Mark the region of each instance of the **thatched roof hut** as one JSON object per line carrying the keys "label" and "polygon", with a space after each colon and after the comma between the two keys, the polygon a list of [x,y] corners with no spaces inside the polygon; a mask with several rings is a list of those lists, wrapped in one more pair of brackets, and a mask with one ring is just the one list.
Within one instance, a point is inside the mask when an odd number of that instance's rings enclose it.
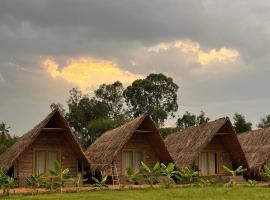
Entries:
{"label": "thatched roof hut", "polygon": [[212,141],[215,136],[219,136],[221,143],[225,146],[228,151],[235,166],[244,165],[244,167],[249,167],[247,162],[243,151],[240,145],[235,132],[231,123],[228,117],[225,117],[211,122],[188,128],[180,132],[175,133],[170,135],[165,139],[165,143],[168,150],[175,161],[176,165],[179,169],[187,167],[192,167],[195,161],[199,159],[200,152]]}
{"label": "thatched roof hut", "polygon": [[240,143],[243,149],[249,164],[251,170],[254,171],[259,171],[262,166],[270,159],[270,128],[266,128],[264,129],[260,129],[243,133],[239,134],[238,137]]}
{"label": "thatched roof hut", "polygon": [[171,162],[172,158],[168,152],[155,124],[149,116],[148,114],[144,114],[134,119],[119,127],[106,132],[101,136],[92,144],[88,148],[85,153],[90,161],[91,165],[91,170],[94,171],[98,170],[102,171],[109,167],[114,160],[121,151],[126,144],[135,134],[139,134],[145,138],[151,144],[151,148],[153,148],[160,161],[166,163]]}
{"label": "thatched roof hut", "polygon": [[[38,137],[41,133],[48,132],[48,133],[53,132],[58,133],[56,132],[62,133],[58,137],[65,137],[70,145],[71,148],[75,151],[77,156],[83,161],[87,163],[89,162],[85,156],[83,151],[72,132],[67,122],[58,109],[55,109],[49,114],[44,119],[28,132],[19,138],[18,138],[17,142],[8,149],[5,153],[0,156],[0,169],[4,170],[6,172],[13,166],[15,162],[20,156]],[[62,128],[47,128],[55,125],[57,124],[57,126]]]}

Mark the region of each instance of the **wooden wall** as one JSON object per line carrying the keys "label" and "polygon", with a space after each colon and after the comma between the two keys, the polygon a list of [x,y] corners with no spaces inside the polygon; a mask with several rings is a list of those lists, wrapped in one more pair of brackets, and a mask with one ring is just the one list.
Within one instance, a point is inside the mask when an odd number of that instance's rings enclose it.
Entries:
{"label": "wooden wall", "polygon": [[[232,168],[232,160],[227,149],[224,146],[221,140],[221,136],[215,136],[211,142],[205,147],[203,151],[217,151],[218,155],[219,163],[219,174],[222,175],[228,175],[228,173],[223,169],[223,165],[228,166],[226,167]],[[199,159],[198,159],[195,164],[195,165],[199,166]]]}
{"label": "wooden wall", "polygon": [[126,149],[137,149],[142,151],[143,153],[143,159],[144,163],[151,167],[152,167],[159,161],[158,157],[152,147],[148,140],[148,138],[141,134],[134,134],[131,139],[127,142],[121,152],[120,151],[114,160],[114,163],[115,161],[117,167],[118,175],[121,175],[122,173],[122,151]]}
{"label": "wooden wall", "polygon": [[61,160],[61,164],[62,164],[64,168],[69,168],[71,177],[72,176],[76,176],[78,171],[78,163],[77,158],[71,147],[67,141],[64,134],[60,133],[55,133],[45,132],[47,133],[42,132],[38,137],[21,155],[15,163],[14,168],[15,176],[19,177],[19,182],[21,186],[25,184],[25,178],[26,178],[32,175],[33,171],[33,158],[34,154],[33,150],[36,148],[43,148],[58,149],[60,150]]}

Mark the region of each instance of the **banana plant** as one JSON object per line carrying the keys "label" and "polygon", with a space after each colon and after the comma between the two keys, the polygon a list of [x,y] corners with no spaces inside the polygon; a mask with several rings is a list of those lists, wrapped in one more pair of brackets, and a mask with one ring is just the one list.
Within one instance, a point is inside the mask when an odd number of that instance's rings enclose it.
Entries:
{"label": "banana plant", "polygon": [[235,186],[237,183],[236,184],[236,179],[237,175],[241,174],[246,171],[248,170],[242,167],[244,166],[239,166],[237,169],[233,170],[223,165],[224,170],[229,173],[230,173],[232,177],[231,176],[231,180],[225,185],[231,186]]}
{"label": "banana plant", "polygon": [[4,185],[7,180],[8,177],[4,172],[0,170],[0,184],[1,188],[3,191],[3,196],[6,192]]}
{"label": "banana plant", "polygon": [[13,178],[8,176],[7,177],[4,183],[4,188],[6,192],[7,196],[8,195],[10,194],[10,190],[13,189],[13,193],[15,193],[15,189],[18,185],[17,181]]}
{"label": "banana plant", "polygon": [[154,169],[150,169],[145,163],[141,162],[139,166],[141,170],[141,171],[145,176],[147,184],[148,182],[152,188],[154,184],[159,182],[159,181],[158,177],[161,176],[161,166],[159,162],[157,162],[153,168]]}
{"label": "banana plant", "polygon": [[59,182],[57,182],[60,188],[60,193],[62,193],[64,185],[65,182],[69,179],[68,175],[69,171],[69,168],[65,168],[61,165],[59,161],[56,160],[54,163],[54,170],[49,170],[49,174],[52,176],[58,177],[57,178]]}
{"label": "banana plant", "polygon": [[[179,180],[181,179],[180,176],[180,172],[176,170],[175,169],[175,163],[170,163],[166,166],[165,164],[161,163],[161,174],[167,177],[168,181],[169,180],[169,184],[171,184],[170,183],[175,184],[175,179]],[[171,185],[169,185],[167,185],[169,186]]]}
{"label": "banana plant", "polygon": [[267,177],[268,179],[270,176],[270,168],[266,165],[264,165],[263,171],[263,175]]}
{"label": "banana plant", "polygon": [[87,178],[85,179],[83,179],[83,177],[81,173],[78,173],[76,177],[72,178],[71,179],[73,183],[76,188],[76,192],[79,192],[80,188],[83,183],[84,182],[88,180]]}
{"label": "banana plant", "polygon": [[247,181],[247,185],[251,187],[255,187],[257,183],[255,180],[248,179]]}
{"label": "banana plant", "polygon": [[26,180],[26,185],[32,188],[33,192],[32,190],[32,194],[33,196],[34,192],[38,193],[39,192],[38,190],[40,187],[42,183],[44,175],[44,173],[39,173],[36,175],[32,175],[28,178]]}
{"label": "banana plant", "polygon": [[103,176],[101,179],[101,180],[96,179],[98,178],[92,177],[92,179],[95,183],[94,182],[94,186],[99,188],[100,190],[104,189],[108,187],[106,183],[108,178],[108,176]]}
{"label": "banana plant", "polygon": [[198,178],[198,173],[199,175],[198,171],[196,171],[191,168],[186,167],[179,171],[180,176],[180,180],[182,180],[183,182],[183,180],[188,182],[189,183],[195,182],[194,181],[197,176]]}
{"label": "banana plant", "polygon": [[127,168],[126,171],[125,175],[127,179],[127,182],[132,183],[136,183],[134,184],[138,183],[138,182],[140,178],[140,173],[135,173],[133,169],[129,168]]}

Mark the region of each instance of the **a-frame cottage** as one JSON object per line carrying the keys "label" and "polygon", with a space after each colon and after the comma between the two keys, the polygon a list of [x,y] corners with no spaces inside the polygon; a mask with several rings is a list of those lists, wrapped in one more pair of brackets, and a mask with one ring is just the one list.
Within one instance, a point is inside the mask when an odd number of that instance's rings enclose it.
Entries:
{"label": "a-frame cottage", "polygon": [[25,184],[25,179],[29,177],[33,174],[42,173],[46,173],[49,169],[53,169],[55,160],[58,160],[64,168],[69,168],[70,172],[69,176],[76,176],[78,172],[82,172],[89,167],[89,163],[83,151],[73,135],[66,121],[58,109],[53,111],[43,120],[31,130],[21,137],[20,137],[16,143],[7,150],[4,154],[0,156],[0,168],[17,179],[19,180],[20,187]]}
{"label": "a-frame cottage", "polygon": [[246,168],[248,168],[248,164],[243,151],[240,145],[233,127],[229,119],[230,118],[225,117],[211,122],[188,128],[180,132],[169,135],[165,140],[165,143],[168,150],[176,163],[177,168],[181,169],[186,167],[193,168],[199,171],[199,176],[218,176],[222,177],[227,175],[226,171],[223,169],[223,165],[234,169],[241,165]]}
{"label": "a-frame cottage", "polygon": [[92,172],[103,172],[110,176],[119,178],[113,178],[113,183],[119,183],[119,179],[121,180],[121,176],[125,174],[128,167],[135,171],[139,171],[139,165],[142,161],[152,168],[156,162],[161,162],[166,164],[173,161],[168,152],[155,124],[147,114],[144,114],[115,129],[106,132],[91,145],[89,147],[85,153],[91,164],[91,168]]}
{"label": "a-frame cottage", "polygon": [[238,137],[240,144],[241,144],[250,167],[248,174],[249,177],[259,179],[263,177],[263,168],[266,164],[269,168],[270,166],[270,128],[264,128],[239,134]]}

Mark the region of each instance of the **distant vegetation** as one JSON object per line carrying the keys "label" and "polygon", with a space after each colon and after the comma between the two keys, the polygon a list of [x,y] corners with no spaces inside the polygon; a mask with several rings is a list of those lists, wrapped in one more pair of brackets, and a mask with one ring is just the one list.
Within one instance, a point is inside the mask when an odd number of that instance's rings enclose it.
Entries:
{"label": "distant vegetation", "polygon": [[11,136],[9,132],[10,128],[11,127],[7,126],[3,121],[1,124],[0,122],[0,155],[6,151],[10,146],[14,144],[17,138],[18,137],[12,136]]}

